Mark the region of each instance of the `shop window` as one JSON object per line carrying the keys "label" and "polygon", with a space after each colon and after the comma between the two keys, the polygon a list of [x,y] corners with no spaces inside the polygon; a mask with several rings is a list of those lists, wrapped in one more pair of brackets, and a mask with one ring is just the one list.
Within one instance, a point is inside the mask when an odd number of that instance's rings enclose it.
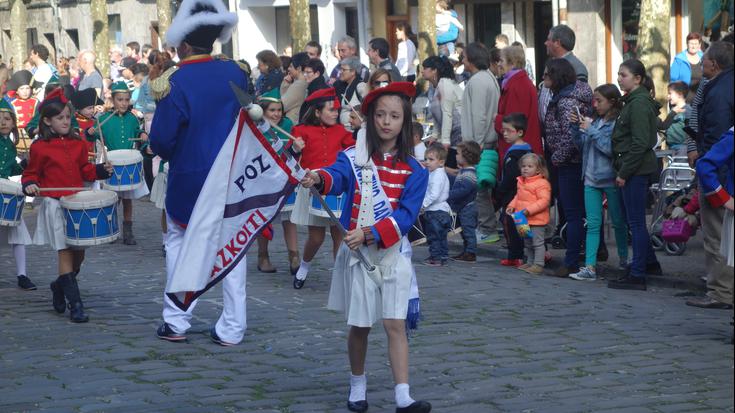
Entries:
{"label": "shop window", "polygon": [[622,49],[622,57],[623,61],[637,57],[637,45],[639,29],[640,11],[641,0],[622,0],[622,37],[621,41]]}

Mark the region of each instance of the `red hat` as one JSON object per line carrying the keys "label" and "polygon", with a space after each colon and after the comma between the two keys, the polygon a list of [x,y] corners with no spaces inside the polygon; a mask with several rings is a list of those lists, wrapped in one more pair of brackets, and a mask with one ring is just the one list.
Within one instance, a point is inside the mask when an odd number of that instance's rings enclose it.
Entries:
{"label": "red hat", "polygon": [[39,112],[47,104],[55,102],[59,102],[63,104],[67,104],[68,100],[64,93],[63,88],[57,88],[47,94],[42,102],[39,106]]}
{"label": "red hat", "polygon": [[321,89],[314,92],[307,97],[304,102],[308,106],[312,106],[323,102],[334,101],[334,109],[340,109],[340,102],[336,95],[336,91],[335,88],[327,88],[325,89]]}
{"label": "red hat", "polygon": [[366,115],[371,104],[381,96],[387,94],[394,94],[411,99],[415,97],[416,93],[416,89],[414,84],[410,82],[392,82],[386,86],[377,88],[371,91],[362,101],[361,112]]}

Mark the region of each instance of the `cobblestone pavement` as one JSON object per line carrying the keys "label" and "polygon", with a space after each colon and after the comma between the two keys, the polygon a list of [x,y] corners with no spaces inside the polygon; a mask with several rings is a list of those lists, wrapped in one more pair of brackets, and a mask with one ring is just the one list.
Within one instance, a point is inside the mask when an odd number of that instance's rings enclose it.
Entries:
{"label": "cobblestone pavement", "polygon": [[[248,331],[242,344],[227,349],[211,343],[206,333],[221,311],[220,288],[208,292],[197,309],[188,343],[167,343],[153,335],[159,323],[165,274],[160,248],[159,213],[149,202],[137,202],[135,229],[139,244],[132,248],[119,243],[90,249],[79,280],[91,321],[77,326],[53,311],[48,284],[56,275],[55,254],[46,247],[29,247],[29,276],[40,286],[37,291],[26,292],[16,289],[11,249],[0,250],[3,267],[0,279],[0,412],[344,412],[350,373],[345,352],[346,328],[342,316],[325,309],[330,279],[331,254],[325,247],[302,291],[292,289],[281,236],[271,249],[279,274],[258,274],[253,258],[248,264]],[[435,412],[733,412],[733,348],[730,341],[732,311],[687,308],[675,289],[651,288],[647,292],[611,291],[601,281],[590,283],[528,275],[498,266],[496,257],[482,256],[475,265],[455,263],[441,269],[419,265],[427,250],[423,246],[414,251],[425,318],[411,342],[411,395],[433,402]],[[368,398],[371,412],[393,412],[393,384],[388,366],[385,335],[379,327],[371,336],[368,357]],[[34,211],[26,217],[29,227],[35,227]]]}

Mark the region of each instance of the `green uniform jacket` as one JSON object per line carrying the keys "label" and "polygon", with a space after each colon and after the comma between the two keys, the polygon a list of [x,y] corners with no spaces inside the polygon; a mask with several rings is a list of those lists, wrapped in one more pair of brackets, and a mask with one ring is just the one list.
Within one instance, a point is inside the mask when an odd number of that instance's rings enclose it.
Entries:
{"label": "green uniform jacket", "polygon": [[[280,154],[285,149],[290,139],[289,137],[274,129],[270,130],[281,140],[282,146],[281,150],[277,153]],[[293,127],[293,122],[288,118],[284,116],[278,125],[282,129],[287,132],[290,133]],[[268,133],[264,135],[272,145],[274,141],[274,137],[272,133]]]}
{"label": "green uniform jacket", "polygon": [[[96,125],[104,123],[102,126],[102,131],[106,147],[109,151],[125,149],[135,149],[137,142],[130,139],[137,139],[141,132],[145,132],[141,128],[137,117],[129,111],[121,115],[109,112],[100,116]],[[94,138],[99,140],[99,134],[95,134]],[[110,116],[115,117],[105,123]]]}
{"label": "green uniform jacket", "polygon": [[7,178],[10,176],[20,175],[23,169],[18,163],[16,158],[17,154],[15,145],[9,137],[0,136],[0,178]]}
{"label": "green uniform jacket", "polygon": [[653,148],[657,141],[657,119],[661,105],[650,97],[648,89],[641,86],[623,97],[624,106],[615,125],[612,135],[612,145],[614,161],[613,165],[618,177],[626,180],[632,176],[639,175],[651,175],[657,171],[657,160]]}

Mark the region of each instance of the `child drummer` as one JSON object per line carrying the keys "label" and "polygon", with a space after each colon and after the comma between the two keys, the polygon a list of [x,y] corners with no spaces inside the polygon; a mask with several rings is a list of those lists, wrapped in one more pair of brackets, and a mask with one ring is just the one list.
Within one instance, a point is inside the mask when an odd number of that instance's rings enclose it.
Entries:
{"label": "child drummer", "polygon": [[66,244],[65,225],[59,199],[64,196],[71,195],[75,192],[67,190],[46,191],[40,192],[44,188],[77,188],[83,186],[83,181],[91,181],[108,178],[113,166],[107,164],[93,164],[88,161],[87,146],[71,126],[72,111],[61,89],[57,89],[48,95],[39,107],[40,117],[38,137],[31,146],[29,163],[22,176],[23,189],[26,195],[33,196],[43,195],[38,214],[36,230],[33,241],[36,245],[48,244],[58,252],[58,278],[50,284],[53,297],[53,308],[60,313],[64,313],[68,301],[71,321],[79,323],[88,321],[81,299],[76,277],[80,270],[84,257],[84,250],[72,248]]}
{"label": "child drummer", "polygon": [[[425,413],[431,411],[431,405],[424,401],[416,401],[410,398],[408,380],[408,348],[405,325],[411,286],[412,265],[410,244],[406,236],[417,218],[428,185],[428,173],[413,156],[411,105],[409,98],[415,95],[414,84],[406,82],[396,82],[374,90],[363,99],[362,111],[366,116],[366,134],[359,137],[356,146],[340,153],[333,165],[308,173],[301,183],[305,187],[315,186],[324,194],[344,193],[347,198],[340,220],[348,231],[336,257],[327,308],[344,312],[350,329],[347,342],[351,369],[350,390],[347,406],[350,411],[363,412],[367,411],[365,365],[368,337],[372,325],[381,319],[388,338],[390,363],[395,383],[396,413]],[[366,270],[352,251],[360,248],[377,268],[377,274]]]}
{"label": "child drummer", "polygon": [[79,124],[80,136],[86,140],[88,147],[88,152],[92,154],[96,153],[95,148],[96,132],[94,128],[95,124],[95,114],[101,111],[102,106],[104,102],[98,97],[94,88],[90,88],[75,93],[71,98],[71,102],[75,110],[75,117],[78,124]]}
{"label": "child drummer", "polygon": [[[4,99],[0,99],[0,179],[22,174],[22,168],[17,161],[16,143],[19,135],[14,110]],[[20,224],[16,226],[0,226],[0,244],[8,243],[12,249],[16,263],[18,287],[24,290],[35,290],[36,286],[26,275],[26,256],[25,245],[31,244],[30,235],[21,215]]]}
{"label": "child drummer", "polygon": [[[140,120],[130,111],[130,101],[131,93],[124,81],[114,82],[111,89],[113,104],[113,111],[100,115],[98,123],[101,127],[101,134],[108,151],[139,148],[143,151],[148,145],[148,136],[140,124]],[[133,190],[118,192],[118,196],[122,199],[123,211],[123,243],[127,245],[137,245],[132,231],[133,219],[133,199],[138,199],[149,194],[148,186],[144,183]],[[94,137],[99,138],[98,131],[94,131]]]}

